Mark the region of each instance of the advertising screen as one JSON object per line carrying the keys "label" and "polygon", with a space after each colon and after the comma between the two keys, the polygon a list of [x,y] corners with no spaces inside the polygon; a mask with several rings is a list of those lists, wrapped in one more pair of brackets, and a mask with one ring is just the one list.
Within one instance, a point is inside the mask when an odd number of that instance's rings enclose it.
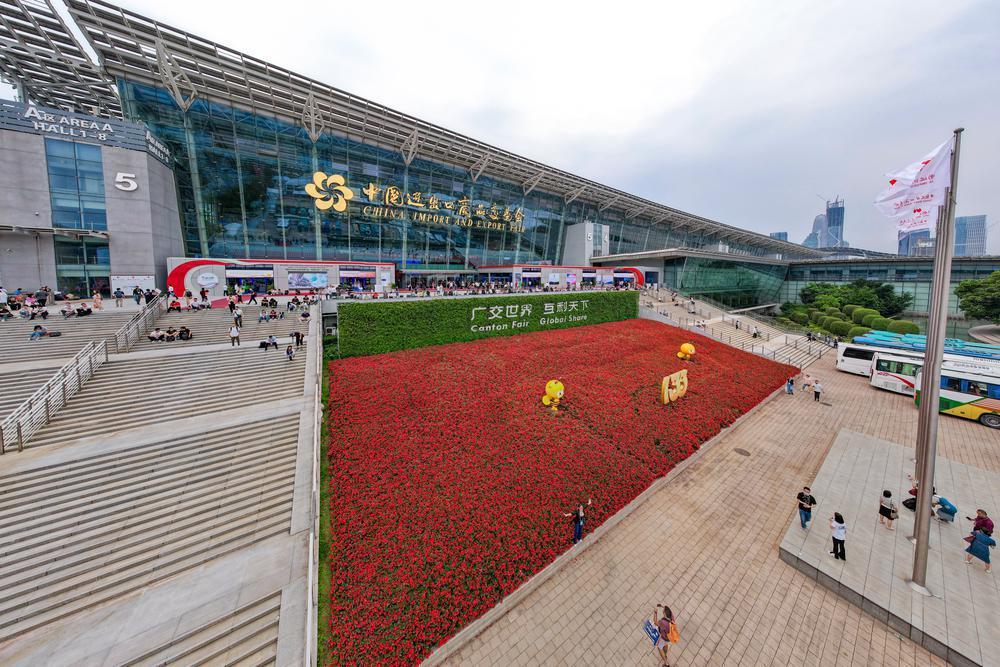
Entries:
{"label": "advertising screen", "polygon": [[327,287],[328,283],[327,273],[323,272],[321,273],[313,272],[288,272],[288,285],[290,289],[317,289]]}

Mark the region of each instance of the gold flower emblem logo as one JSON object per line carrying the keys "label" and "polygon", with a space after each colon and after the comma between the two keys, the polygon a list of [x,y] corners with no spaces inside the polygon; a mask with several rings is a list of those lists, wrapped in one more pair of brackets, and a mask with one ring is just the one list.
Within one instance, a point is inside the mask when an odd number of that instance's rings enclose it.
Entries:
{"label": "gold flower emblem logo", "polygon": [[346,186],[344,177],[338,174],[329,175],[318,170],[313,176],[313,182],[306,185],[305,190],[308,195],[314,198],[316,207],[321,210],[333,209],[338,212],[346,211],[348,201],[354,198],[354,191]]}

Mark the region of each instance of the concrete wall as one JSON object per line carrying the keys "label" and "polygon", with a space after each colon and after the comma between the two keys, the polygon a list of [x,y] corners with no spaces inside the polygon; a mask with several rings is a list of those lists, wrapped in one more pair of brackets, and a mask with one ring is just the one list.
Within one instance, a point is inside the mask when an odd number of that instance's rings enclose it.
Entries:
{"label": "concrete wall", "polygon": [[[20,132],[2,131],[0,137],[0,225],[40,228],[51,228],[51,207],[43,137]],[[10,290],[20,287],[33,290],[45,285],[55,288],[56,278],[52,235],[45,233],[0,232],[0,284]]]}
{"label": "concrete wall", "polygon": [[[159,162],[142,152],[104,146],[102,152],[112,275],[154,275],[157,286],[166,286],[166,257],[182,255],[180,220],[177,210],[173,173]],[[130,192],[116,187],[117,174],[132,174],[138,187]]]}

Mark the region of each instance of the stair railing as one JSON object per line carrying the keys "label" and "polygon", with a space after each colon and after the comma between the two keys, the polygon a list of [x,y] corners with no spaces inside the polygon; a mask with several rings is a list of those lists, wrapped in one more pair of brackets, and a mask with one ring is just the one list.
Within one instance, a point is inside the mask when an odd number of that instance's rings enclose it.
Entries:
{"label": "stair railing", "polygon": [[9,448],[16,446],[18,451],[23,451],[24,445],[32,435],[50,422],[52,418],[84,384],[108,359],[108,345],[106,340],[89,342],[76,356],[61,368],[41,387],[23,402],[0,423],[0,456]]}
{"label": "stair railing", "polygon": [[116,352],[121,353],[127,352],[141,337],[145,332],[149,331],[160,314],[165,311],[168,305],[165,297],[159,295],[149,302],[114,334],[116,348]]}

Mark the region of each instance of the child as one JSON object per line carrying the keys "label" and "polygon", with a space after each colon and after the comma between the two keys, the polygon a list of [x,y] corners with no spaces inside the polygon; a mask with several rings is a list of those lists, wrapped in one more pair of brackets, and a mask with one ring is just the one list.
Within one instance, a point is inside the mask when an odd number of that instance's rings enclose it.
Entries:
{"label": "child", "polygon": [[286,349],[286,355],[289,361],[293,360],[295,354],[295,350],[293,346],[292,345],[288,345]]}

